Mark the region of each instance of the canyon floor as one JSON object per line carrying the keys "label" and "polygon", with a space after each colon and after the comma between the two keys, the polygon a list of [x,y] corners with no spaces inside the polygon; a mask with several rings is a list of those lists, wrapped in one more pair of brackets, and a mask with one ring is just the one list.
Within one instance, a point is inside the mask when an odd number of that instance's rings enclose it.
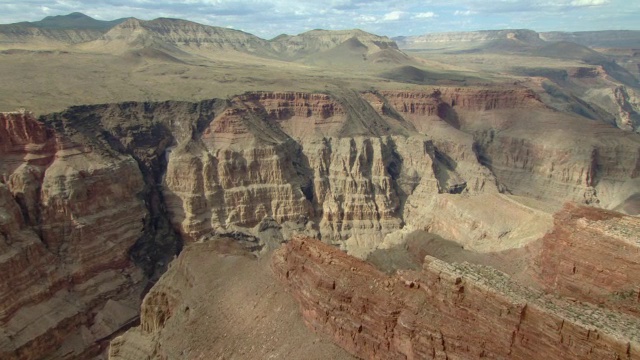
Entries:
{"label": "canyon floor", "polygon": [[0,190],[0,330],[0,359],[107,359],[111,360],[226,359],[640,359],[640,70],[638,52],[621,33],[580,36],[513,30],[391,39],[357,30],[332,31],[320,30],[265,40],[246,33],[175,19],[140,20],[131,18],[102,29],[49,29],[40,25],[0,25]]}

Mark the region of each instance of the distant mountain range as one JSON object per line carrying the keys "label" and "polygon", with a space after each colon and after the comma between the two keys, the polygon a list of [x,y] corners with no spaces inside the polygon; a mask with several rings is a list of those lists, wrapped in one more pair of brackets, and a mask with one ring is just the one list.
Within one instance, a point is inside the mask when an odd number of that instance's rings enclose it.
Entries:
{"label": "distant mountain range", "polygon": [[432,50],[453,52],[521,52],[536,56],[579,59],[591,64],[607,66],[612,69],[616,66],[599,53],[593,51],[586,47],[640,48],[640,31],[604,31],[571,33],[565,32],[548,32],[540,33],[527,29],[441,33],[391,38],[376,35],[359,30],[313,30],[297,35],[282,35],[269,40],[238,30],[206,25],[179,19],[163,18],[147,21],[131,18],[126,18],[109,21],[100,21],[78,12],[66,15],[47,17],[40,21],[0,25],[0,50],[22,49],[27,50],[66,50],[73,49],[100,53],[144,55],[179,61],[190,56],[208,56],[230,51],[271,59],[302,62],[306,64],[339,67],[390,65],[406,66],[400,69],[404,77],[419,78],[425,74],[416,77],[415,60],[404,51]]}
{"label": "distant mountain range", "polygon": [[396,43],[387,37],[375,35],[359,30],[343,30],[339,31],[313,30],[294,36],[284,34],[269,41],[239,30],[205,25],[181,19],[163,18],[147,21],[131,18],[108,21],[99,21],[78,12],[64,16],[49,17],[37,22],[24,22],[0,26],[0,50],[18,49],[31,50],[76,50],[103,53],[151,56],[177,60],[194,55],[204,57],[231,51],[272,59],[303,62],[309,64],[331,66],[349,66],[367,64],[373,66],[377,64],[395,64],[404,65],[414,62],[399,49]]}
{"label": "distant mountain range", "polygon": [[509,41],[514,47],[517,43],[521,46],[538,46],[546,42],[570,41],[580,45],[591,47],[616,48],[640,48],[640,31],[615,30],[605,31],[571,32],[537,32],[525,29],[511,29],[507,30],[492,30],[465,32],[457,32],[435,33],[416,36],[403,36],[391,38],[403,49],[440,49],[444,47],[451,47],[478,48],[490,46],[502,42]]}
{"label": "distant mountain range", "polygon": [[97,20],[77,11],[68,15],[50,16],[38,21],[0,25],[0,45],[17,44],[49,40],[70,44],[82,43],[100,39],[104,42],[120,40],[136,44],[155,44],[167,41],[171,44],[181,43],[196,46],[225,48],[293,59],[301,58],[320,51],[326,51],[349,40],[358,47],[351,39],[355,39],[368,49],[363,53],[370,54],[379,50],[394,49],[416,50],[421,49],[436,49],[444,47],[492,47],[499,50],[502,46],[511,49],[516,45],[531,47],[540,46],[546,42],[567,41],[590,47],[631,48],[640,48],[640,31],[620,31],[556,32],[537,32],[526,29],[436,33],[415,36],[403,36],[390,38],[372,34],[359,30],[313,30],[297,35],[281,35],[271,40],[266,40],[250,34],[231,29],[199,24],[184,20],[163,18],[147,21],[130,18],[123,18],[110,21]]}

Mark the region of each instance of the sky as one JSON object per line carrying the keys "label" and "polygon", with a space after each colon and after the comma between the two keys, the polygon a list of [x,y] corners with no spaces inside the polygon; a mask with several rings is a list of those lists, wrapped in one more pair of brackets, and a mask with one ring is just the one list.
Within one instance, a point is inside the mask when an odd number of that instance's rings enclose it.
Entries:
{"label": "sky", "polygon": [[186,0],[182,1],[160,0],[0,0],[0,23],[40,20],[46,16],[63,15],[73,12],[81,12],[99,20],[111,20],[124,17],[134,17],[145,20],[161,17],[181,18],[209,25],[239,29],[269,40],[282,33],[295,34],[314,29],[328,29],[332,30],[357,28],[380,35],[394,36],[415,35],[438,32],[525,28],[540,31],[636,30],[640,30],[640,0],[424,0],[299,0]]}

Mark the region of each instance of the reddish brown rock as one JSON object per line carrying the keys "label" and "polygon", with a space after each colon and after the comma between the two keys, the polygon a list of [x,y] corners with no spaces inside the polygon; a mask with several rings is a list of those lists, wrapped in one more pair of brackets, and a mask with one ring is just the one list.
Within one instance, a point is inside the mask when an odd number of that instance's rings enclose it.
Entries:
{"label": "reddish brown rock", "polygon": [[109,298],[128,308],[134,308],[137,300],[135,293],[140,290],[142,275],[129,260],[128,250],[142,234],[141,220],[146,216],[146,209],[137,196],[142,190],[143,182],[135,161],[129,157],[94,152],[91,148],[76,144],[54,133],[27,113],[0,113],[0,248],[0,271],[4,277],[0,287],[0,359],[34,359],[50,356],[60,358],[82,357],[100,350],[96,340],[109,335],[136,315],[136,311],[124,318],[113,317],[107,325],[94,327],[94,320],[100,313]]}
{"label": "reddish brown rock", "polygon": [[421,272],[403,271],[394,276],[386,276],[367,264],[316,240],[296,238],[275,253],[272,267],[277,276],[287,285],[300,305],[304,319],[310,327],[331,337],[344,348],[359,357],[373,359],[479,358],[504,359],[636,359],[640,358],[640,323],[636,318],[586,305],[570,303],[515,284],[504,274],[490,268],[463,264],[449,264],[428,256]]}
{"label": "reddish brown rock", "polygon": [[640,312],[640,218],[588,207],[569,204],[554,216],[554,229],[543,237],[539,254],[535,259],[535,263],[539,278],[547,290],[565,296],[625,311],[638,316]]}
{"label": "reddish brown rock", "polygon": [[533,91],[522,88],[505,90],[501,89],[459,88],[442,87],[426,91],[403,92],[399,91],[384,91],[380,92],[397,111],[411,115],[431,116],[436,115],[442,117],[450,108],[468,111],[483,111],[531,107],[542,107],[539,97]]}
{"label": "reddish brown rock", "polygon": [[315,94],[294,92],[288,93],[260,92],[258,93],[248,93],[239,97],[246,105],[253,104],[256,106],[251,109],[258,112],[265,111],[268,115],[268,119],[281,120],[287,119],[294,116],[312,118],[316,121],[320,122],[333,116],[346,115],[343,107],[327,94]]}

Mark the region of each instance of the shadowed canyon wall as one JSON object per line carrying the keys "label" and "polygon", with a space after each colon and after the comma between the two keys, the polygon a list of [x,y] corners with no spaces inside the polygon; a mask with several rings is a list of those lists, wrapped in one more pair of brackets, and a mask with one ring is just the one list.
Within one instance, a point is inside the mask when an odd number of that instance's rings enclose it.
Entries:
{"label": "shadowed canyon wall", "polygon": [[[73,142],[63,136],[58,135],[26,113],[0,114],[1,162],[0,204],[2,202],[0,241],[1,256],[0,266],[5,279],[0,286],[0,321],[3,325],[0,343],[0,356],[4,359],[22,359],[41,358],[45,356],[72,357],[95,351],[95,340],[108,336],[136,316],[139,292],[143,279],[142,274],[129,259],[129,250],[142,235],[146,211],[140,196],[144,183],[135,161],[129,157],[96,153],[90,146]],[[113,307],[121,308],[121,314],[103,322],[100,313]],[[65,348],[66,340],[74,340],[77,347]]]}

